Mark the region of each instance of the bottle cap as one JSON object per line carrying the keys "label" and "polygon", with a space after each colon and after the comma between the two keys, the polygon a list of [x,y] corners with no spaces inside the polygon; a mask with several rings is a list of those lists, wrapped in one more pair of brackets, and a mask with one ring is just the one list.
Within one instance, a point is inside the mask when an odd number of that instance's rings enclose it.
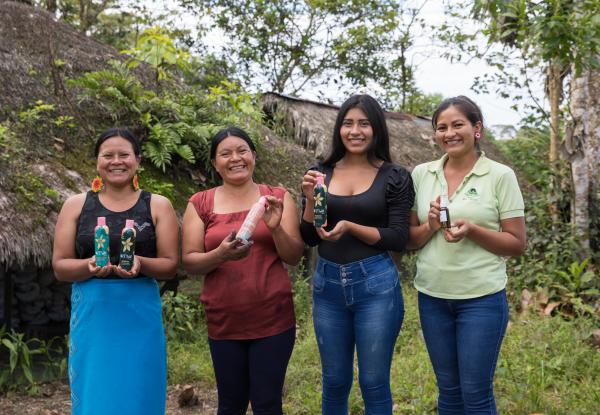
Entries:
{"label": "bottle cap", "polygon": [[324,183],[324,176],[320,175],[322,176],[317,176],[316,179],[316,185],[323,185]]}
{"label": "bottle cap", "polygon": [[106,224],[106,218],[104,217],[98,217],[97,220],[97,226],[105,226]]}
{"label": "bottle cap", "polygon": [[128,219],[127,218],[125,227],[128,228],[133,228],[134,226],[134,220],[132,219]]}
{"label": "bottle cap", "polygon": [[444,208],[448,206],[448,196],[447,194],[444,194],[440,195],[440,207],[442,207]]}

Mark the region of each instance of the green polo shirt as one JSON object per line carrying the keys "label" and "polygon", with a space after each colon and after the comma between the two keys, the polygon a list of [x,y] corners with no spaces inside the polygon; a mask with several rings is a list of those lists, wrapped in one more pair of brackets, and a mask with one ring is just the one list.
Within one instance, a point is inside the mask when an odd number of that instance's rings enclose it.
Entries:
{"label": "green polo shirt", "polygon": [[[504,258],[488,251],[466,238],[456,243],[449,243],[444,239],[443,230],[439,230],[418,252],[417,273],[414,284],[418,291],[436,297],[450,299],[465,299],[478,297],[500,291],[505,287],[507,278]],[[524,202],[515,174],[511,168],[489,159],[482,153],[473,168],[449,199],[448,211],[452,222],[458,219],[463,219],[491,230],[499,231],[501,219],[524,216]],[[448,155],[444,155],[441,159],[419,165],[411,172],[416,194],[413,209],[417,214],[421,224],[427,221],[431,201],[435,200],[448,186],[442,169]]]}

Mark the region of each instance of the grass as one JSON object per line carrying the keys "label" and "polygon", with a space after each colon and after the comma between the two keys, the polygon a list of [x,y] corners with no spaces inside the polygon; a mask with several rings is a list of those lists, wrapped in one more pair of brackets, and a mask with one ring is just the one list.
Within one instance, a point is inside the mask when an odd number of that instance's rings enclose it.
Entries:
{"label": "grass", "polygon": [[[518,316],[513,312],[498,364],[495,380],[495,390],[499,413],[507,414],[597,414],[600,400],[600,352],[589,345],[587,339],[594,328],[592,321],[585,319],[566,321],[560,318],[541,317],[531,312],[526,318]],[[430,414],[436,411],[436,391],[435,380],[422,337],[418,319],[416,293],[409,283],[404,282],[405,320],[396,346],[391,375],[395,414]],[[320,414],[320,362],[310,315],[310,296],[308,280],[298,279],[296,283],[295,299],[299,324],[298,337],[288,369],[284,393],[284,411],[288,414]],[[169,340],[169,383],[199,382],[208,388],[215,389],[214,377],[204,327],[200,327],[195,340],[185,343]],[[350,399],[350,413],[364,414],[355,369],[355,380]],[[187,282],[183,289],[183,293],[198,293],[193,282]]]}

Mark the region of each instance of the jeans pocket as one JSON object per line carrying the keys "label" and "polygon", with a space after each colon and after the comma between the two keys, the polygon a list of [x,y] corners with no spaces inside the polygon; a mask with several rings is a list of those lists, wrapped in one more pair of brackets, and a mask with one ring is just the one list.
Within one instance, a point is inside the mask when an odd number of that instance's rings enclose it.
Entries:
{"label": "jeans pocket", "polygon": [[398,283],[399,279],[398,274],[395,268],[391,268],[384,272],[368,278],[366,282],[366,286],[367,292],[374,295],[383,294],[388,292],[395,288]]}
{"label": "jeans pocket", "polygon": [[313,293],[320,293],[323,291],[325,284],[325,280],[322,274],[318,272],[314,272],[316,273],[313,275],[312,284],[312,289]]}

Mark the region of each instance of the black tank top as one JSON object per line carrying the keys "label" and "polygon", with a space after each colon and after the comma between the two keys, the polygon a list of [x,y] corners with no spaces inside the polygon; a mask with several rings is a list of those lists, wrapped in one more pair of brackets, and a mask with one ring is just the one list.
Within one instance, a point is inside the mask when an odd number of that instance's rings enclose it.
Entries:
{"label": "black tank top", "polygon": [[[139,199],[133,207],[123,212],[114,212],[104,207],[100,201],[97,193],[88,191],[77,225],[76,242],[76,256],[82,260],[94,256],[94,230],[97,225],[97,217],[106,216],[106,223],[109,228],[111,264],[118,264],[120,251],[120,234],[125,225],[126,219],[134,219],[136,232],[135,255],[147,257],[156,257],[156,236],[150,208],[151,193],[142,190]],[[111,274],[103,279],[121,279],[117,274]],[[138,278],[146,276],[139,274]]]}

